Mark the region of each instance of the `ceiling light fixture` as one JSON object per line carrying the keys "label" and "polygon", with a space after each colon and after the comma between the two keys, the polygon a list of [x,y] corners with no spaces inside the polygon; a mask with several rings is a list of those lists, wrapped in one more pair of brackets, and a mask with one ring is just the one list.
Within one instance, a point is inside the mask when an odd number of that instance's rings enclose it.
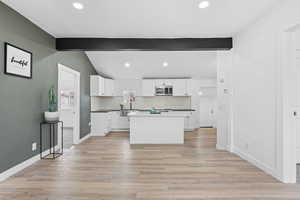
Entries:
{"label": "ceiling light fixture", "polygon": [[210,6],[210,2],[208,1],[203,1],[201,2],[200,2],[198,6],[200,9],[204,9],[209,7]]}
{"label": "ceiling light fixture", "polygon": [[73,5],[74,8],[78,10],[82,10],[84,8],[83,4],[78,2],[74,2]]}
{"label": "ceiling light fixture", "polygon": [[169,65],[168,62],[163,62],[163,67],[167,67]]}
{"label": "ceiling light fixture", "polygon": [[127,68],[129,68],[131,66],[129,62],[127,62],[123,65]]}

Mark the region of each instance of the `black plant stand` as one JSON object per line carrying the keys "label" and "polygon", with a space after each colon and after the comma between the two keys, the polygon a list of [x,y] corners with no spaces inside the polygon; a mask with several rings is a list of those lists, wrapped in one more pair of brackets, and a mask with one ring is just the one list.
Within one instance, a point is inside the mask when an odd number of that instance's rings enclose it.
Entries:
{"label": "black plant stand", "polygon": [[[63,123],[62,121],[48,122],[45,121],[40,123],[40,158],[43,159],[55,159],[60,156],[63,155]],[[49,125],[50,132],[49,135],[50,140],[49,144],[49,149],[50,153],[48,155],[44,156],[42,155],[43,151],[43,144],[42,146],[43,138],[42,140],[43,132],[43,125]],[[56,140],[55,139],[56,131],[58,127],[58,124],[61,124],[61,131],[62,135],[61,140],[61,146],[60,151],[56,152],[55,147]]]}

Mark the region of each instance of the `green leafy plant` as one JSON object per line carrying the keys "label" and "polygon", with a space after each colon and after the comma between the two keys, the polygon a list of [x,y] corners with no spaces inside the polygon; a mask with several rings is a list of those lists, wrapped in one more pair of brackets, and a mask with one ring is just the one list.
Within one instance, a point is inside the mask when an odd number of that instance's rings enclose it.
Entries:
{"label": "green leafy plant", "polygon": [[49,89],[48,96],[48,111],[51,112],[56,112],[57,110],[57,95],[55,93],[55,87],[53,86]]}

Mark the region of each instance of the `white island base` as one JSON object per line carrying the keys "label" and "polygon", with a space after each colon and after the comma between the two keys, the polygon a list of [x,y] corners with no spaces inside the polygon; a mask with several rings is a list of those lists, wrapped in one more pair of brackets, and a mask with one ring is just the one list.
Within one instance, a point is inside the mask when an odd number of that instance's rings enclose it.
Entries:
{"label": "white island base", "polygon": [[160,114],[144,114],[132,113],[129,114],[130,120],[130,144],[184,144],[184,121],[185,115]]}

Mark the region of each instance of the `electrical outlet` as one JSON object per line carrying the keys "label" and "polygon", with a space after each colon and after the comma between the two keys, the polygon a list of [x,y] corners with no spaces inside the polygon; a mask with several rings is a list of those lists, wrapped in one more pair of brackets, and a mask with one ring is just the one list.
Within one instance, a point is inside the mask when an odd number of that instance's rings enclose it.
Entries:
{"label": "electrical outlet", "polygon": [[32,143],[32,151],[36,151],[37,147],[37,143]]}

